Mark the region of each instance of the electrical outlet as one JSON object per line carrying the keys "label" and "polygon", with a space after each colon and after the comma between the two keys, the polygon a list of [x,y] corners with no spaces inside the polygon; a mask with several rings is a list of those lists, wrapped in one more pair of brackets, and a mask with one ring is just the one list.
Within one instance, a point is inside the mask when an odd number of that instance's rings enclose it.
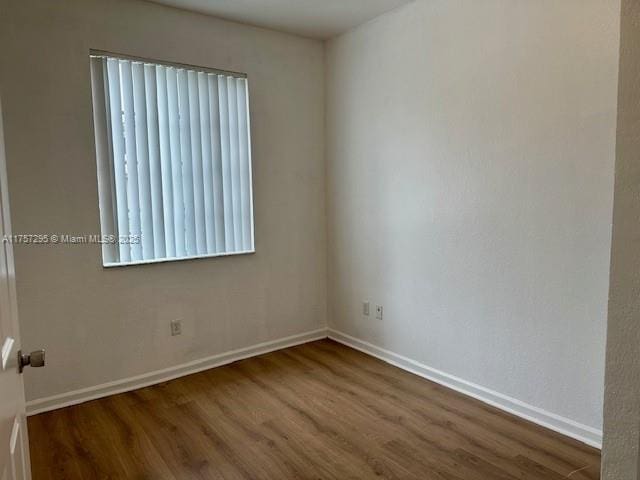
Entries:
{"label": "electrical outlet", "polygon": [[181,335],[182,331],[182,320],[174,320],[172,321],[171,322],[171,335],[174,336]]}
{"label": "electrical outlet", "polygon": [[362,303],[362,314],[365,316],[369,316],[370,314],[370,304],[368,301]]}
{"label": "electrical outlet", "polygon": [[376,305],[376,319],[381,320],[383,319],[383,307],[379,305]]}

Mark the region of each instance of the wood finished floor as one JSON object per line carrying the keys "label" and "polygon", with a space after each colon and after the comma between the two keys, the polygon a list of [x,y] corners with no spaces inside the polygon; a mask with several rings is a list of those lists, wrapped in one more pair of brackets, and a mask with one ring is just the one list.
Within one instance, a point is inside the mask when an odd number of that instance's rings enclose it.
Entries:
{"label": "wood finished floor", "polygon": [[227,365],[166,383],[31,417],[28,421],[34,480],[59,479],[366,479],[375,478],[432,480],[522,480],[599,479],[600,452],[329,340],[323,340]]}

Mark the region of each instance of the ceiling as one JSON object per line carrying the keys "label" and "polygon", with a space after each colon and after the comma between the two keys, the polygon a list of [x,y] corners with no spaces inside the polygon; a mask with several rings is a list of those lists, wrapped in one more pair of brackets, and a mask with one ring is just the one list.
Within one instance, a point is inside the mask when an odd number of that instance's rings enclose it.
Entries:
{"label": "ceiling", "polygon": [[314,38],[326,39],[349,30],[399,6],[409,3],[414,0],[151,0],[158,3],[207,14],[235,21]]}

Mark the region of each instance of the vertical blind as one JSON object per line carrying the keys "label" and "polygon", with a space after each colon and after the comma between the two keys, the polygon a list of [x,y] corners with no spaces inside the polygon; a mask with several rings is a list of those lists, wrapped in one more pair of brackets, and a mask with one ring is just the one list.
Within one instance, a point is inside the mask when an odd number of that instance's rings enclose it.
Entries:
{"label": "vertical blind", "polygon": [[90,56],[91,68],[102,236],[117,239],[103,243],[103,264],[112,265],[253,252],[254,248],[251,163],[247,81],[244,76],[189,67],[95,54]]}

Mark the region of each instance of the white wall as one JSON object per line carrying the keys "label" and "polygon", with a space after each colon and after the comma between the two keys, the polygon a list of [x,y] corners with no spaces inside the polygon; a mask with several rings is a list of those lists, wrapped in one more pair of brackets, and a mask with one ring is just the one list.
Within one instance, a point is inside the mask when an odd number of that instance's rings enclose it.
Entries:
{"label": "white wall", "polygon": [[637,245],[640,234],[640,154],[640,3],[636,0],[623,0],[620,47],[620,61],[614,207],[607,347],[604,420],[603,480],[640,480],[640,250]]}
{"label": "white wall", "polygon": [[[420,0],[329,42],[327,53],[327,127],[329,258],[329,327],[546,411],[542,416],[555,414],[597,430],[601,429],[606,319],[616,117],[619,2],[608,0]],[[384,321],[361,316],[362,300],[384,305]]]}
{"label": "white wall", "polygon": [[[91,48],[248,73],[250,85],[253,149],[256,238],[256,255],[103,270],[99,246],[17,246],[18,296],[24,349],[45,348],[48,354],[47,368],[26,372],[27,399],[36,399],[198,359],[221,352],[324,327],[326,315],[326,248],[324,152],[324,58],[323,43],[227,22],[145,2],[90,0],[2,0],[0,85],[5,108],[7,152],[15,233],[99,233],[99,218],[88,55]],[[170,319],[184,318],[182,337],[169,336]]]}

